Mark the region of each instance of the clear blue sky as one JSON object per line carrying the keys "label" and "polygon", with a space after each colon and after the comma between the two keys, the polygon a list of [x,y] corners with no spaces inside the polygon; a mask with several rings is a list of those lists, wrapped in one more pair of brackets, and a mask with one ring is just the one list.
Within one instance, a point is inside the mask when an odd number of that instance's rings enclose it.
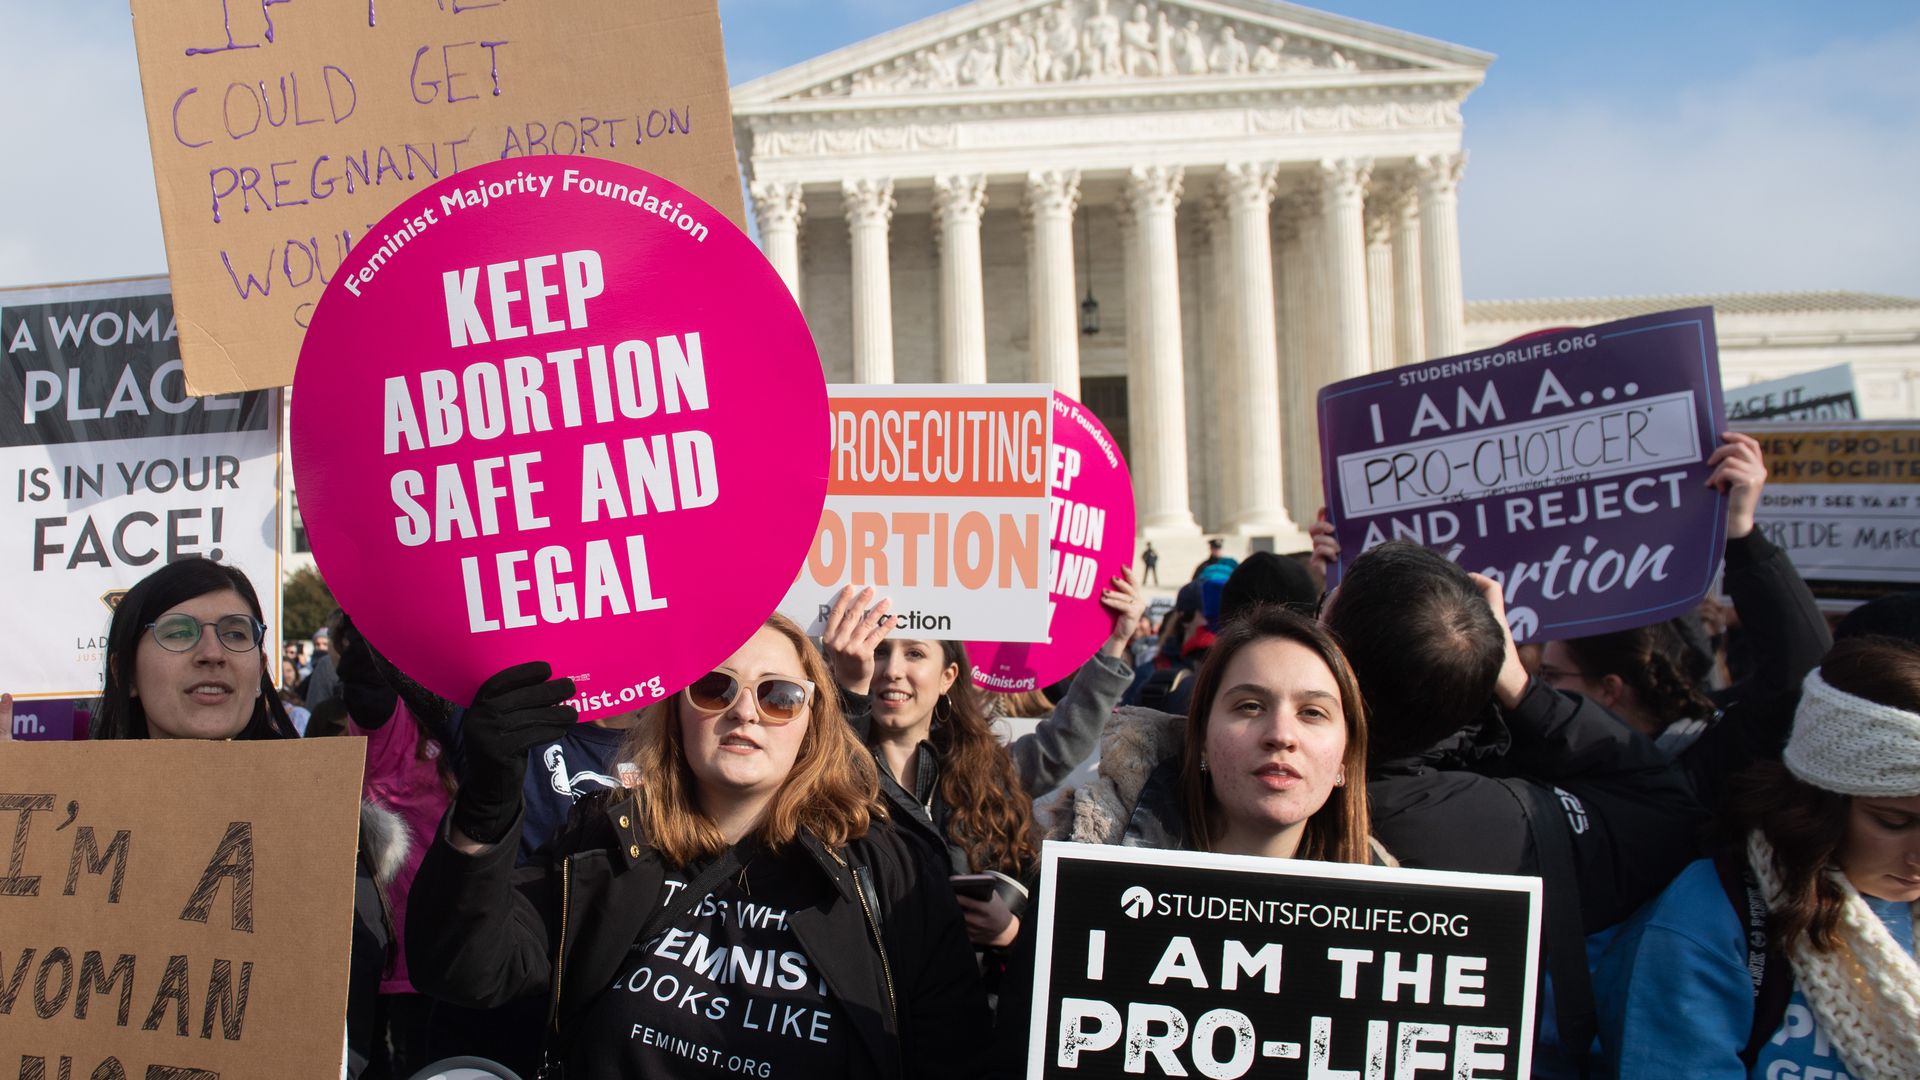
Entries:
{"label": "clear blue sky", "polygon": [[[1462,189],[1463,258],[1469,299],[1850,288],[1920,297],[1920,37],[1920,5],[1907,0],[1616,2],[1350,0],[1310,6],[1495,53],[1500,57],[1466,108],[1469,167]],[[0,286],[161,272],[164,262],[126,0],[0,1],[0,104]],[[737,83],[954,6],[927,0],[720,0],[732,80]]]}

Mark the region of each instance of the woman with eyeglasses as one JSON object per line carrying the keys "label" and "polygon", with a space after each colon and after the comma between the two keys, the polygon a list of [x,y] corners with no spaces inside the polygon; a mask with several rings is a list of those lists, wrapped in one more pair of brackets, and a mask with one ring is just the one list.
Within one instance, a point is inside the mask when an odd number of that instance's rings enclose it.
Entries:
{"label": "woman with eyeglasses", "polygon": [[412,888],[407,933],[409,967],[417,987],[445,999],[484,1009],[533,994],[547,1001],[547,1060],[569,1077],[974,1077],[981,1071],[988,1017],[962,920],[930,851],[901,837],[886,821],[874,764],[843,719],[823,659],[796,625],[776,614],[714,671],[649,710],[632,732],[627,754],[637,771],[631,788],[584,798],[548,852],[549,862],[514,871],[525,748],[574,722],[573,685],[541,662],[510,668],[484,684],[467,716],[468,777]]}
{"label": "woman with eyeglasses", "polygon": [[[94,739],[193,739],[210,741],[291,739],[298,737],[269,675],[271,658],[263,648],[267,628],[258,596],[243,571],[205,558],[190,558],[163,565],[133,586],[116,606],[109,624],[102,695],[94,711],[91,733]],[[346,1076],[358,1076],[378,1054],[376,1001],[391,935],[381,893],[405,859],[405,827],[390,811],[362,801],[349,986]]]}
{"label": "woman with eyeglasses", "polygon": [[93,719],[92,736],[99,739],[262,739],[295,737],[295,732],[269,676],[268,659],[262,648],[266,628],[256,593],[241,570],[205,559],[190,559],[168,564],[135,584],[115,609],[109,627],[102,698]]}

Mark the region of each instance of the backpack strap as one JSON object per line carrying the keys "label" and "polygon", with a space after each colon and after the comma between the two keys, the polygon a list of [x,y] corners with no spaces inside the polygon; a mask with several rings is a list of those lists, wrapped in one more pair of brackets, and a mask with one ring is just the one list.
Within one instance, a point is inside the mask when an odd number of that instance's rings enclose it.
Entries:
{"label": "backpack strap", "polygon": [[1748,861],[1737,851],[1726,847],[1715,854],[1713,863],[1724,894],[1742,924],[1747,969],[1752,984],[1754,1015],[1747,1043],[1739,1055],[1749,1071],[1753,1068],[1760,1052],[1783,1021],[1794,983],[1785,956],[1772,945],[1768,929],[1769,910],[1764,894]]}
{"label": "backpack strap", "polygon": [[1582,1077],[1591,1075],[1591,1050],[1598,1026],[1587,956],[1580,890],[1564,808],[1556,794],[1541,784],[1517,778],[1502,778],[1498,782],[1506,786],[1523,808],[1543,883],[1544,972],[1552,981],[1558,1032],[1563,1049]]}

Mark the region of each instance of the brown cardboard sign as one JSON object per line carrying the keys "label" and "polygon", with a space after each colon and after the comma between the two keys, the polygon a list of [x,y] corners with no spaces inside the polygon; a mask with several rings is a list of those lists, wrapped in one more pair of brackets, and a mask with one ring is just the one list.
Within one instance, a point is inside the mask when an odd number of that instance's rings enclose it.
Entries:
{"label": "brown cardboard sign", "polygon": [[552,153],[609,157],[647,169],[689,189],[744,227],[716,0],[591,0],[302,3],[219,0],[131,0],[162,220],[189,386],[198,395],[289,385],[310,311],[354,244],[394,206],[436,180],[481,162]]}
{"label": "brown cardboard sign", "polygon": [[180,1080],[269,1077],[279,1080],[336,1080],[341,1072],[364,740],[343,738],[284,742],[196,742],[10,743],[0,755],[0,833],[11,840],[0,889],[0,1068],[23,1077],[174,1077]]}

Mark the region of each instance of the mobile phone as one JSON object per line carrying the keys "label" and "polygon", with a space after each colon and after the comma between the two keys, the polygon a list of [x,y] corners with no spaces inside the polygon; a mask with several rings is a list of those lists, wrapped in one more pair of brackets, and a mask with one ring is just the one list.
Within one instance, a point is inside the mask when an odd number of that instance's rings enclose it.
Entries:
{"label": "mobile phone", "polygon": [[956,894],[983,902],[991,899],[995,892],[999,880],[997,876],[989,873],[951,875],[949,881]]}

